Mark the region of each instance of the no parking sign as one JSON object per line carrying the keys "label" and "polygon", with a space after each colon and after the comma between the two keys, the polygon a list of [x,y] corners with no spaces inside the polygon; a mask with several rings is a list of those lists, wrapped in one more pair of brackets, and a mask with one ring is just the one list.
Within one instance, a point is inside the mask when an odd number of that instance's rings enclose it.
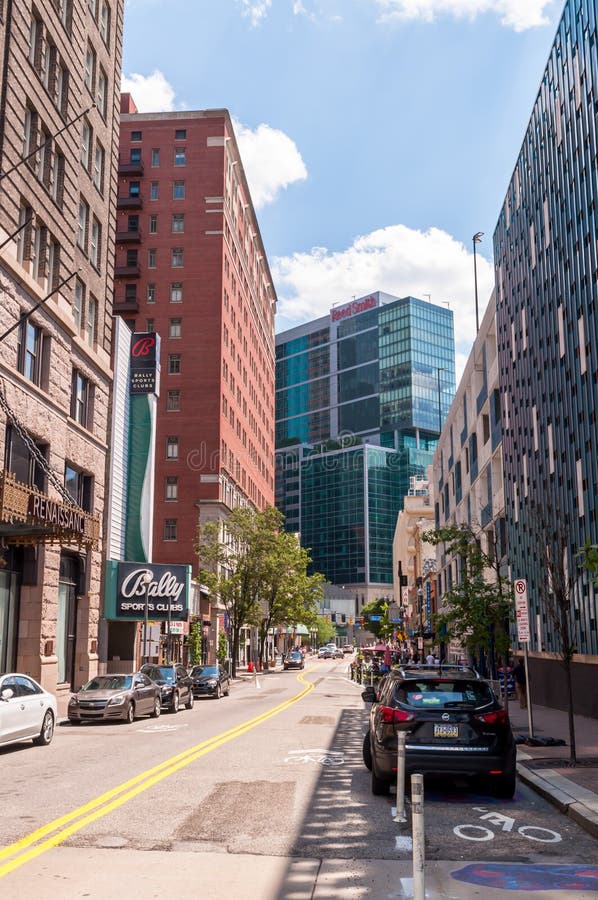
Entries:
{"label": "no parking sign", "polygon": [[530,639],[529,617],[527,595],[527,583],[525,579],[516,579],[514,583],[516,616],[518,640],[521,643],[528,643]]}

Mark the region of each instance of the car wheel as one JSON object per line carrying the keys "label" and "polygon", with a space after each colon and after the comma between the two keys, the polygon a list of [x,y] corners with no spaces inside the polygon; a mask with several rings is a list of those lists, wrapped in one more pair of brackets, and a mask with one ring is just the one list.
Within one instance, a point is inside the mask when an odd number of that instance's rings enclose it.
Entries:
{"label": "car wheel", "polygon": [[175,691],[170,705],[169,710],[173,714],[178,712],[179,708],[179,694]]}
{"label": "car wheel", "polygon": [[131,701],[127,706],[125,713],[125,721],[129,724],[133,724],[135,719],[135,706]]}
{"label": "car wheel", "polygon": [[155,697],[154,706],[152,711],[150,714],[152,718],[158,718],[161,714],[161,701],[159,697]]}
{"label": "car wheel", "polygon": [[516,778],[515,774],[502,776],[490,782],[489,787],[493,796],[500,799],[512,799],[515,793],[516,785]]}
{"label": "car wheel", "polygon": [[371,751],[370,732],[368,731],[364,736],[362,752],[363,760],[366,767],[370,772],[372,769],[372,756]]}
{"label": "car wheel", "polygon": [[49,745],[52,739],[54,731],[54,718],[53,713],[49,710],[47,710],[44,716],[41,728],[40,733],[32,742],[37,745],[44,746]]}
{"label": "car wheel", "polygon": [[194,704],[194,696],[192,691],[190,689],[188,700],[186,704],[186,708],[190,710],[193,708]]}
{"label": "car wheel", "polygon": [[372,767],[371,774],[371,790],[373,795],[380,796],[388,795],[390,790],[390,780],[383,778],[379,778],[375,773],[374,769]]}
{"label": "car wheel", "polygon": [[218,700],[221,699],[222,695],[222,691],[221,686],[219,683],[216,688],[216,690],[214,694],[214,698]]}

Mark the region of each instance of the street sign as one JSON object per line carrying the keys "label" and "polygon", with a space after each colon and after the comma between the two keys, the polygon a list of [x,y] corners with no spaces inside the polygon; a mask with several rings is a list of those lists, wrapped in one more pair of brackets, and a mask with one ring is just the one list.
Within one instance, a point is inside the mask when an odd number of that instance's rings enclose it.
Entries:
{"label": "street sign", "polygon": [[525,579],[516,579],[514,583],[515,597],[515,604],[517,628],[517,634],[519,643],[529,643],[530,639],[530,629],[528,605],[527,594],[527,583]]}
{"label": "street sign", "polygon": [[409,600],[409,591],[408,587],[403,587],[402,592],[402,601],[404,605],[407,605]]}
{"label": "street sign", "polygon": [[382,617],[381,615],[371,615],[368,617],[370,622],[376,622],[381,621]]}
{"label": "street sign", "polygon": [[182,635],[184,632],[184,621],[171,621],[170,626],[170,630],[171,634],[176,635]]}

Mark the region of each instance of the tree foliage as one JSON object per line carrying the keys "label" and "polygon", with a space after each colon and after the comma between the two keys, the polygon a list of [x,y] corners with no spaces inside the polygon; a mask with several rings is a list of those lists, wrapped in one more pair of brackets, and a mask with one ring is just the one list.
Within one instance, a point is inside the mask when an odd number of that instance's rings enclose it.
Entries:
{"label": "tree foliage", "polygon": [[[394,631],[400,627],[397,623],[391,623],[389,619],[388,612],[390,604],[387,598],[376,598],[364,605],[361,610],[361,614],[364,618],[369,620],[366,628],[379,640],[385,641],[391,639]],[[370,616],[381,616],[380,620],[371,621]]]}
{"label": "tree foliage", "polygon": [[442,607],[435,616],[436,631],[444,632],[443,640],[455,639],[473,653],[480,648],[487,653],[495,651],[500,655],[507,653],[510,641],[508,623],[513,613],[513,596],[512,585],[500,571],[500,561],[482,550],[478,538],[467,525],[453,525],[425,532],[421,538],[434,545],[444,544],[446,554],[457,558],[459,573],[456,583],[444,594]]}
{"label": "tree foliage", "polygon": [[208,587],[211,594],[219,598],[228,613],[233,671],[234,676],[238,657],[241,628],[246,625],[258,626],[259,633],[259,654],[262,661],[265,642],[269,628],[301,623],[309,627],[315,625],[318,601],[322,594],[323,575],[306,575],[310,555],[299,544],[296,536],[284,532],[282,514],[272,506],[260,511],[250,508],[236,508],[225,523],[210,522],[200,527],[196,546],[200,565],[199,580]]}

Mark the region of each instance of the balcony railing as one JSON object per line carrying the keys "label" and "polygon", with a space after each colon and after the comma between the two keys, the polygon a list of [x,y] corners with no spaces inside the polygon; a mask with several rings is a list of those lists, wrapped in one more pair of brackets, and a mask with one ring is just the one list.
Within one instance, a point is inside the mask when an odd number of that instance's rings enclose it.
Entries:
{"label": "balcony railing", "polygon": [[141,230],[138,228],[134,230],[129,230],[117,231],[116,236],[116,243],[139,243],[141,240]]}
{"label": "balcony railing", "polygon": [[137,209],[142,208],[143,204],[141,196],[137,195],[138,196],[132,196],[118,197],[117,202],[117,208],[122,209]]}
{"label": "balcony railing", "polygon": [[142,175],[144,171],[143,161],[132,162],[130,161],[119,161],[118,168],[118,175]]}
{"label": "balcony railing", "polygon": [[136,278],[140,277],[140,267],[138,264],[132,265],[123,265],[115,265],[115,277],[127,277]]}
{"label": "balcony railing", "polygon": [[113,305],[113,311],[115,314],[124,313],[139,313],[139,303],[138,298],[115,298]]}

